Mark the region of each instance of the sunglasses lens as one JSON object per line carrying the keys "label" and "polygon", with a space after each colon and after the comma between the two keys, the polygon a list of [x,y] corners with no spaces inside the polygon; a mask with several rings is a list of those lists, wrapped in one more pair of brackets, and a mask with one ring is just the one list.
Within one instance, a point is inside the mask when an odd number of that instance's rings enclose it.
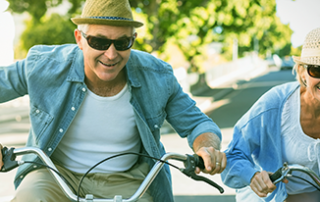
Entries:
{"label": "sunglasses lens", "polygon": [[126,50],[132,47],[133,43],[133,38],[124,38],[126,39],[115,40],[114,43],[116,49],[120,51]]}
{"label": "sunglasses lens", "polygon": [[114,45],[116,50],[121,51],[127,50],[131,48],[133,44],[135,37],[129,37],[117,40],[111,40],[106,38],[102,38],[88,35],[88,36],[82,32],[81,32],[84,38],[86,38],[87,42],[91,48],[98,50],[104,51],[108,49],[113,42]]}
{"label": "sunglasses lens", "polygon": [[316,78],[320,78],[320,66],[314,65],[308,65],[308,72],[310,76]]}
{"label": "sunglasses lens", "polygon": [[111,43],[112,42],[108,39],[100,38],[98,37],[88,36],[87,39],[89,46],[97,50],[106,50],[110,47]]}

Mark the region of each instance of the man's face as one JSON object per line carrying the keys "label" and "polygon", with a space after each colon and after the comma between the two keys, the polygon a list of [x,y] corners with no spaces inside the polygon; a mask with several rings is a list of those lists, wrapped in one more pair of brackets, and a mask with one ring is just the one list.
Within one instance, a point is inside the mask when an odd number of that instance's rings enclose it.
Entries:
{"label": "man's face", "polygon": [[[106,83],[112,83],[117,82],[117,79],[120,79],[119,74],[129,60],[131,49],[120,51],[116,49],[113,42],[107,50],[97,50],[89,46],[86,38],[82,34],[80,30],[76,30],[75,33],[76,40],[79,47],[83,52],[84,58],[84,66],[86,78],[89,82],[93,84]],[[89,28],[85,35],[90,36],[115,40],[133,36],[133,27],[121,27],[105,25],[89,25]]]}

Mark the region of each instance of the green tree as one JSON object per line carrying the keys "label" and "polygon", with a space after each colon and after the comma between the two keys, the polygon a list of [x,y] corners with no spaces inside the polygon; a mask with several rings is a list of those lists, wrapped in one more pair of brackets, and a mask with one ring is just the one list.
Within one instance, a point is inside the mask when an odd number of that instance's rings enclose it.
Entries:
{"label": "green tree", "polygon": [[22,34],[21,39],[23,42],[23,48],[26,50],[30,49],[33,45],[38,44],[52,45],[56,44],[75,43],[73,32],[76,27],[70,20],[70,19],[57,14],[53,14],[49,17],[43,17],[40,23],[35,24],[33,20],[28,21],[26,29]]}
{"label": "green tree", "polygon": [[[134,47],[148,52],[157,52],[164,60],[168,59],[173,56],[170,47],[177,46],[183,54],[185,60],[189,62],[191,71],[198,71],[202,72],[203,63],[210,57],[207,53],[209,43],[216,42],[223,44],[222,53],[226,59],[230,60],[232,57],[233,40],[237,39],[239,47],[239,56],[241,57],[247,52],[253,51],[255,46],[259,44],[259,54],[264,56],[269,49],[273,52],[279,51],[288,44],[290,44],[290,40],[292,32],[288,25],[283,25],[276,15],[276,0],[174,0],[130,0],[135,17],[145,22],[145,26],[139,30],[139,36],[136,41]],[[8,0],[10,3],[10,8],[16,12],[28,12],[41,24],[41,18],[46,12],[48,8],[61,4],[63,0]],[[81,5],[85,0],[68,0],[72,5],[67,15],[69,18],[79,14]]]}
{"label": "green tree", "polygon": [[63,0],[6,0],[10,3],[9,8],[12,11],[18,13],[28,12],[36,21],[41,19],[42,16],[44,16],[48,9],[48,8],[57,6],[57,5],[61,4]]}
{"label": "green tree", "polygon": [[[274,47],[281,48],[291,41],[288,35],[290,28],[283,26],[279,21],[276,15],[276,4],[275,0],[178,0],[166,0],[162,1],[158,0],[153,1],[149,0],[142,1],[136,0],[132,0],[131,5],[136,8],[147,14],[147,27],[151,37],[145,40],[144,42],[151,45],[152,49],[165,53],[168,43],[177,44],[184,54],[187,61],[191,62],[192,69],[196,71],[204,71],[200,69],[201,65],[208,57],[206,53],[207,45],[213,42],[221,42],[223,45],[223,53],[227,59],[231,59],[232,53],[232,47],[234,39],[237,39],[239,44],[239,55],[241,56],[247,51],[253,51],[253,45],[255,40],[259,40],[260,54],[265,54],[268,47]],[[281,31],[285,31],[285,34],[281,35]],[[172,54],[167,51],[167,55]]]}

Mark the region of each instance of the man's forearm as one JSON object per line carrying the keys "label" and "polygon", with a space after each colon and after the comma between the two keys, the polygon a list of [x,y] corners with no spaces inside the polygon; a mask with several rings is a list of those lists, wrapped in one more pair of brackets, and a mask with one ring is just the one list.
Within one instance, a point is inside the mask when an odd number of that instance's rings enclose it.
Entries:
{"label": "man's forearm", "polygon": [[220,150],[221,146],[221,141],[219,137],[216,134],[212,133],[207,132],[209,133],[204,133],[198,136],[193,143],[193,149],[195,152],[199,150],[202,147],[212,147],[217,150]]}

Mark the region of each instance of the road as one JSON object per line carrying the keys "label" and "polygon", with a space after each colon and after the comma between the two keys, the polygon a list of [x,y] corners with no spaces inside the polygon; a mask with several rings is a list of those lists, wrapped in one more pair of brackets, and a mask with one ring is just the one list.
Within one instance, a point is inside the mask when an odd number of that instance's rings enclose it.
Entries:
{"label": "road", "polygon": [[[211,102],[204,110],[206,114],[216,122],[222,131],[223,138],[222,145],[222,149],[225,149],[232,137],[232,128],[236,122],[262,94],[272,87],[285,82],[295,80],[290,70],[285,70],[281,71],[270,71],[265,74],[249,81],[241,81],[231,84],[220,89],[209,89],[194,99],[199,100],[207,100]],[[217,190],[202,182],[198,182],[184,176],[180,171],[172,169],[173,190],[176,202],[189,202],[193,201],[210,202],[208,201],[234,202],[234,190],[223,185],[219,175],[211,176],[209,178],[221,185],[225,190],[224,194],[220,194]],[[12,106],[8,107],[0,104],[0,133],[1,143],[8,146],[22,147],[26,140],[29,126],[28,112],[28,108],[21,103],[12,103]],[[167,151],[186,153],[193,153],[187,145],[186,139],[182,139],[175,133],[171,133],[162,135],[161,140],[164,144]],[[9,173],[0,173],[0,178],[2,183],[0,183],[0,202],[8,202],[14,191],[12,182],[15,170]],[[229,89],[227,94],[221,99],[212,101],[212,96],[216,93],[224,90]],[[10,120],[4,122],[2,119]]]}
{"label": "road", "polygon": [[291,74],[291,70],[284,70],[280,71],[270,71],[266,74],[253,79],[247,82],[241,81],[233,85],[234,90],[223,98],[224,99],[219,101],[223,104],[218,108],[217,108],[212,111],[207,112],[208,116],[216,122],[220,128],[228,128],[233,127],[236,122],[252,105],[261,95],[271,88],[276,85],[295,80],[295,76]]}

